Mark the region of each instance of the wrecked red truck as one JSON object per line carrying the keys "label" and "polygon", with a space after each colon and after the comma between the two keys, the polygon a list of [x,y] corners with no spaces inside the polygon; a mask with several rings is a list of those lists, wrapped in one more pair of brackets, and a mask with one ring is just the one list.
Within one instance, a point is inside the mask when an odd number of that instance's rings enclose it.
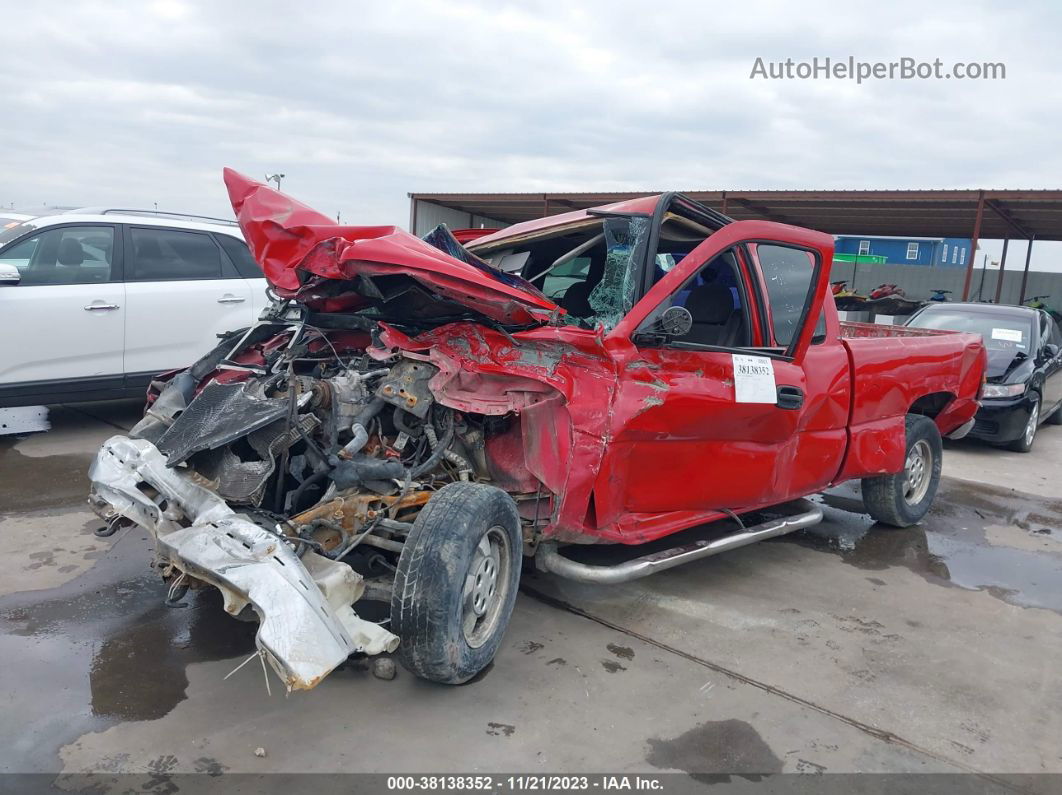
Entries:
{"label": "wrecked red truck", "polygon": [[[271,306],[253,327],[231,334],[190,368],[155,379],[143,421],[104,443],[90,471],[92,505],[112,530],[134,523],[154,533],[157,565],[177,601],[189,587],[215,586],[231,614],[259,621],[257,648],[290,689],[311,688],[352,654],[394,652],[415,675],[447,684],[465,682],[491,662],[508,624],[525,558],[555,575],[596,583],[619,582],[817,523],[822,510],[803,498],[846,480],[860,479],[866,510],[878,521],[899,527],[918,522],[931,506],[941,472],[941,436],[962,436],[972,425],[986,361],[980,337],[950,332],[841,323],[828,290],[833,238],[818,232],[770,222],[732,220],[677,193],[653,196],[526,222],[460,244],[443,226],[421,239],[395,228],[341,226],[299,202],[228,170],[224,178],[242,230],[273,291]],[[726,520],[712,537],[639,556],[637,546],[715,520]],[[631,558],[605,566],[579,562],[573,544],[630,544]],[[390,603],[390,620],[369,621],[354,610],[360,600]]]}

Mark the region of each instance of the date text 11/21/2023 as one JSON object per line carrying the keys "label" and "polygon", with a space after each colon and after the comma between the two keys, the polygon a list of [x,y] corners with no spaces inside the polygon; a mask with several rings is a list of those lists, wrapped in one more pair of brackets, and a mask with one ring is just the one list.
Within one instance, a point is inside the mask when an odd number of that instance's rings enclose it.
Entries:
{"label": "date text 11/21/2023", "polygon": [[388,776],[386,787],[388,792],[420,791],[523,791],[661,791],[665,788],[659,776],[626,775],[557,775],[541,774],[501,776],[448,774],[444,775]]}

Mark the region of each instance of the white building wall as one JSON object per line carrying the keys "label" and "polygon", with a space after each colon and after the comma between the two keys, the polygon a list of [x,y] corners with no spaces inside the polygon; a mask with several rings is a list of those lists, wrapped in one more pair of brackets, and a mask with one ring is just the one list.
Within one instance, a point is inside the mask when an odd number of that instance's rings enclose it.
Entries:
{"label": "white building wall", "polygon": [[416,235],[422,236],[441,223],[445,223],[450,229],[467,228],[500,228],[510,225],[505,222],[456,210],[423,200],[416,200],[416,228],[411,231]]}

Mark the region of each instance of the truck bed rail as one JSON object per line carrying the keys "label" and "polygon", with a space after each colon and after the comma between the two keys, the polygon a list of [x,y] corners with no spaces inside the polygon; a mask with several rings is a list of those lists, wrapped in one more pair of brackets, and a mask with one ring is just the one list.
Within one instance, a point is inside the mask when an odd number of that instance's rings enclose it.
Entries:
{"label": "truck bed rail", "polygon": [[914,328],[903,326],[880,324],[865,323],[849,321],[840,321],[841,338],[919,337],[936,336],[958,333],[951,331],[938,329]]}

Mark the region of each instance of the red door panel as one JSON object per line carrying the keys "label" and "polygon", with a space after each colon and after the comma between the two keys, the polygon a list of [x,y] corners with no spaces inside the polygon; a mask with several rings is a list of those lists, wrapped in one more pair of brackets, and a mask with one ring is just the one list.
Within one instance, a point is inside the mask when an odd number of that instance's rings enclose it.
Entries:
{"label": "red door panel", "polygon": [[[819,318],[833,243],[820,233],[761,222],[737,222],[712,235],[655,285],[605,341],[617,365],[618,381],[605,457],[594,491],[599,528],[639,540],[676,529],[677,518],[707,516],[722,510],[742,511],[786,501],[825,488],[840,469],[846,445],[851,396],[847,353],[838,340],[836,314],[828,314],[826,341],[811,344],[815,323],[805,323],[788,351],[792,357],[764,357],[773,369],[776,387],[792,387],[803,393],[803,405],[791,409],[772,403],[736,402],[733,354],[764,355],[755,349],[703,350],[631,342],[640,324],[719,254],[746,240],[770,241],[818,252],[819,274],[807,316]],[[759,294],[750,278],[745,295]]]}

